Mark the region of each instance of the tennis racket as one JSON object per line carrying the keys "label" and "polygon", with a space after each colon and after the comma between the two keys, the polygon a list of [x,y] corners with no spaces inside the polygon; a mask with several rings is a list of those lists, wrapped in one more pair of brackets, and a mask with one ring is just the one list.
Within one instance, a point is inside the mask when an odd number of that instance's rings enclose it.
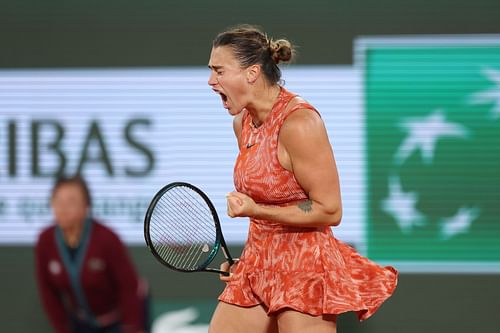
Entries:
{"label": "tennis racket", "polygon": [[182,182],[175,182],[165,186],[154,196],[145,215],[144,230],[146,243],[155,258],[169,268],[183,272],[190,272],[203,271],[219,273],[228,277],[229,273],[208,266],[214,259],[221,248],[225,258],[230,266],[234,263],[223,237],[219,219],[216,211],[211,201],[203,191],[191,184]]}

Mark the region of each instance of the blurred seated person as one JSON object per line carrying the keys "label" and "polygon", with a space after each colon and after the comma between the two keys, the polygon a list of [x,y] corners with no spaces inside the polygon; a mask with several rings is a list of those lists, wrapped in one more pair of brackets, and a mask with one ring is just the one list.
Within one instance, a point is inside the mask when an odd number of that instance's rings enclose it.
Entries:
{"label": "blurred seated person", "polygon": [[35,249],[37,282],[42,304],[54,331],[58,333],[140,333],[147,332],[148,312],[147,307],[147,285],[138,275],[124,245],[112,230],[92,218],[91,211],[91,197],[85,180],[79,176],[61,177],[57,179],[52,190],[51,205],[55,223],[41,232]]}

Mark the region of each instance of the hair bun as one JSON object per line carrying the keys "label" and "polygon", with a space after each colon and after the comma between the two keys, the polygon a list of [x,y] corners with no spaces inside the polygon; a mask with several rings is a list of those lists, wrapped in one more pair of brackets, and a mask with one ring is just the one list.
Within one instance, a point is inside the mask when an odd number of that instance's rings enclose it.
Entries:
{"label": "hair bun", "polygon": [[269,43],[270,46],[271,56],[273,60],[277,65],[281,62],[288,62],[292,59],[293,53],[293,51],[291,43],[287,40],[283,39],[280,39],[275,41],[271,40]]}

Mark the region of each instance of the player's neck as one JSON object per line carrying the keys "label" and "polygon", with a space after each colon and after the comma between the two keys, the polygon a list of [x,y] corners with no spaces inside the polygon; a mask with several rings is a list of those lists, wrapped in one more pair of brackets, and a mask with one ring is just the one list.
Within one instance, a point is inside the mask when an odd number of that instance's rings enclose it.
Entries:
{"label": "player's neck", "polygon": [[246,108],[252,117],[252,121],[255,127],[259,127],[267,118],[271,112],[274,105],[280,93],[281,89],[279,85],[275,85],[271,86],[266,86],[261,90],[256,90],[253,95],[252,103],[249,104]]}

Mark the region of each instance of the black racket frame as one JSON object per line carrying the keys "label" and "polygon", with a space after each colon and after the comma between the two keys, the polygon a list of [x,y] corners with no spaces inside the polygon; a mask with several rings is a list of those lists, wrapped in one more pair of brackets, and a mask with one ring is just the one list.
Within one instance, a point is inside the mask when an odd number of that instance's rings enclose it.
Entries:
{"label": "black racket frame", "polygon": [[[216,209],[206,194],[199,188],[187,182],[174,182],[164,186],[163,188],[159,190],[153,198],[147,210],[144,221],[144,234],[146,243],[153,256],[162,264],[171,269],[182,272],[197,272],[201,271],[212,272],[228,276],[229,273],[218,269],[207,267],[213,260],[216,256],[220,248],[221,249],[227,262],[228,262],[230,266],[234,264],[234,260],[231,256],[228,249],[223,236],[219,218]],[[169,264],[160,256],[152,244],[149,230],[150,228],[150,222],[155,208],[158,202],[166,192],[167,192],[177,187],[186,187],[194,191],[201,196],[209,208],[212,215],[216,231],[216,238],[215,243],[208,257],[203,264],[194,269],[190,270],[182,269]]]}

